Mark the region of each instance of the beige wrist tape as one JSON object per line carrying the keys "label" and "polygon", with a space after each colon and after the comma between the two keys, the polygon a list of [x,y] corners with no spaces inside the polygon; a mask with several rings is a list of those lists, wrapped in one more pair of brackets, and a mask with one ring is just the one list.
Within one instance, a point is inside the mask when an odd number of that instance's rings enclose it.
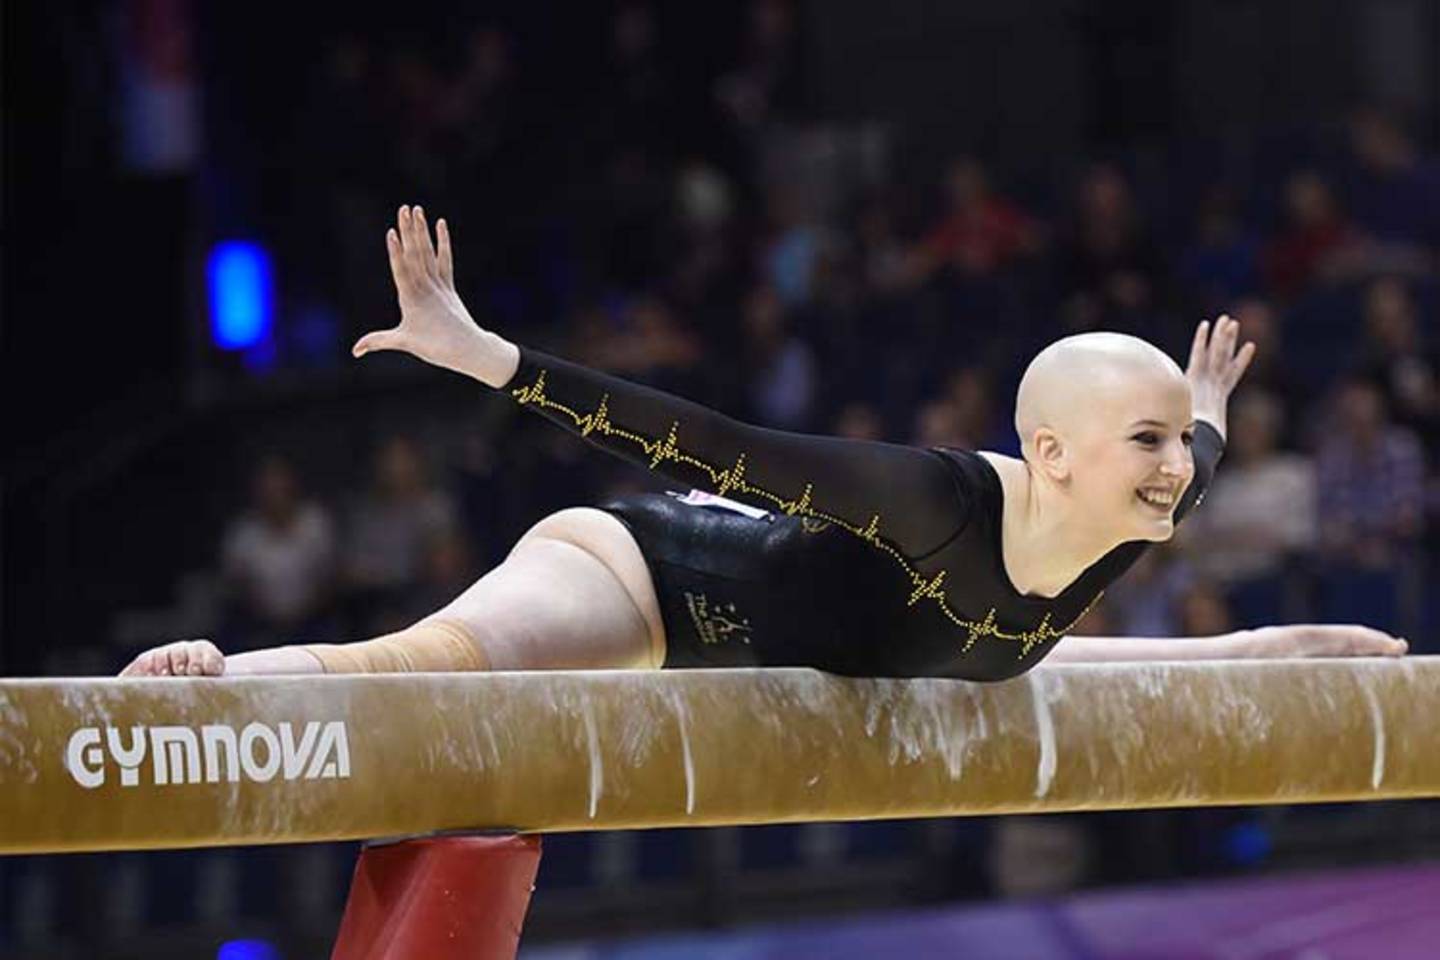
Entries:
{"label": "beige wrist tape", "polygon": [[489,670],[489,662],[478,642],[462,624],[448,620],[428,619],[398,632],[373,639],[345,644],[311,644],[300,647],[319,659],[326,673],[458,672]]}

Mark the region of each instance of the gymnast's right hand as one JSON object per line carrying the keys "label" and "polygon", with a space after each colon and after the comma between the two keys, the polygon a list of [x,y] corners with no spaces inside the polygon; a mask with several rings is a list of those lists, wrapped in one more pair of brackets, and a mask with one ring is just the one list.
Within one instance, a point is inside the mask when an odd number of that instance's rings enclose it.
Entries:
{"label": "gymnast's right hand", "polygon": [[351,350],[356,358],[377,350],[397,350],[409,353],[429,363],[467,375],[496,389],[506,385],[518,369],[520,354],[517,346],[478,326],[456,292],[448,224],[442,219],[437,222],[438,252],[433,242],[421,207],[400,206],[396,226],[387,231],[386,244],[401,311],[400,324],[392,329],[370,332],[359,339]]}
{"label": "gymnast's right hand", "polygon": [[206,639],[173,642],[143,652],[121,671],[119,677],[170,676],[219,676],[225,673],[225,657],[215,645]]}

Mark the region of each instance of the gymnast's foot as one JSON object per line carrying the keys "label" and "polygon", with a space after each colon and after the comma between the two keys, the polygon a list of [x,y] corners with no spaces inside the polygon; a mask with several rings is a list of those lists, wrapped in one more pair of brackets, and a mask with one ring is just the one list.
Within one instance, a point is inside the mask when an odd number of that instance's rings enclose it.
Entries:
{"label": "gymnast's foot", "polygon": [[1272,658],[1371,656],[1403,656],[1408,650],[1408,642],[1372,628],[1358,625],[1330,625],[1300,624],[1262,627],[1251,631],[1251,648],[1257,657]]}

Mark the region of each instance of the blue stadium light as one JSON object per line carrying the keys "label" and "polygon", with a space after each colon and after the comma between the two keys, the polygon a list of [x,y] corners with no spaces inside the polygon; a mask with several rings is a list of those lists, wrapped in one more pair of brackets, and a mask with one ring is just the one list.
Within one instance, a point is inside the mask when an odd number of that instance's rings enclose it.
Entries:
{"label": "blue stadium light", "polygon": [[255,346],[269,338],[273,317],[273,282],[269,254],[257,244],[241,241],[230,241],[216,245],[209,256],[207,275],[213,342],[222,349],[243,349]]}
{"label": "blue stadium light", "polygon": [[256,939],[228,941],[219,947],[216,960],[281,960],[281,955],[277,947],[267,941]]}

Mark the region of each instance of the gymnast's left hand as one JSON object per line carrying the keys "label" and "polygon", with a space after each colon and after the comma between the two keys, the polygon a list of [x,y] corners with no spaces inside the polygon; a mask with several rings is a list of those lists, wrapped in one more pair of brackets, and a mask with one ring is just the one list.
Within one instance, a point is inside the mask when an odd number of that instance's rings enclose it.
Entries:
{"label": "gymnast's left hand", "polygon": [[219,676],[225,673],[226,659],[216,645],[206,639],[172,642],[143,652],[121,671],[120,677],[178,676]]}
{"label": "gymnast's left hand", "polygon": [[1223,314],[1212,324],[1204,320],[1197,326],[1186,374],[1191,388],[1193,416],[1210,424],[1226,437],[1226,411],[1228,398],[1252,361],[1257,347],[1249,341],[1237,350],[1239,322]]}
{"label": "gymnast's left hand", "polygon": [[1408,651],[1408,642],[1375,629],[1359,625],[1329,624],[1298,624],[1262,627],[1247,632],[1247,649],[1253,657],[1266,659],[1277,658],[1372,656],[1400,657]]}
{"label": "gymnast's left hand", "polygon": [[358,358],[371,351],[394,350],[406,352],[428,363],[467,375],[494,388],[501,388],[514,376],[520,361],[519,347],[477,324],[458,295],[454,281],[453,255],[448,226],[442,218],[436,224],[436,240],[433,244],[422,208],[403,206],[398,209],[396,226],[386,233],[386,245],[401,312],[400,324],[391,329],[370,332],[358,340],[351,351]]}

